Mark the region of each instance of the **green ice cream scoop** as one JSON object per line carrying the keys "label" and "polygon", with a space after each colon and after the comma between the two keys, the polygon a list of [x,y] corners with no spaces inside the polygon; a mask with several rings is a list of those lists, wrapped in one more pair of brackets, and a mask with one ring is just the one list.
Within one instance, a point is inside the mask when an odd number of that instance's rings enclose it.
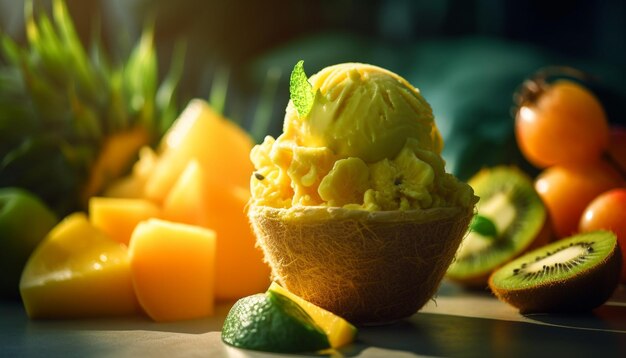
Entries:
{"label": "green ice cream scoop", "polygon": [[287,136],[296,139],[298,145],[309,147],[327,147],[340,157],[357,157],[368,163],[373,163],[386,158],[393,159],[405,145],[407,139],[412,138],[416,139],[420,149],[440,153],[442,148],[441,137],[435,125],[432,110],[419,91],[398,75],[382,68],[372,65],[356,63],[345,63],[326,68],[311,77],[309,81],[315,94],[312,106],[309,112],[303,116],[299,115],[291,101],[288,106],[283,130]]}

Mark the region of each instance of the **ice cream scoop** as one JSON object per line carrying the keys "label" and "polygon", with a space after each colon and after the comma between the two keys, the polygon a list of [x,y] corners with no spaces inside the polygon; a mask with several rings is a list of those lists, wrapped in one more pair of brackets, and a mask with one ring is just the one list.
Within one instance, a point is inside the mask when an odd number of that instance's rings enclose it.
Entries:
{"label": "ice cream scoop", "polygon": [[376,66],[357,63],[340,64],[323,69],[307,80],[300,62],[292,74],[291,100],[287,106],[283,132],[278,138],[268,137],[250,152],[255,171],[251,178],[251,198],[248,205],[250,222],[274,277],[282,286],[307,300],[357,324],[379,324],[409,316],[423,306],[434,294],[465,233],[477,200],[470,186],[445,172],[445,164],[440,154],[443,145],[430,107],[419,91],[398,75]]}
{"label": "ice cream scoop", "polygon": [[371,211],[406,209],[421,209],[459,205],[468,206],[473,197],[471,188],[445,172],[444,162],[440,154],[443,144],[430,107],[418,90],[398,75],[377,66],[358,63],[346,63],[325,68],[310,78],[303,86],[310,86],[311,102],[304,111],[298,109],[298,97],[293,95],[287,107],[282,134],[276,139],[267,136],[264,142],[253,149],[251,156],[256,172],[251,182],[253,203],[284,208],[301,205],[358,208]]}
{"label": "ice cream scoop", "polygon": [[416,139],[419,148],[439,153],[442,148],[442,141],[435,124],[431,108],[419,91],[398,75],[380,67],[357,63],[345,63],[328,67],[313,76],[309,80],[315,95],[312,107],[306,115],[300,115],[291,101],[288,107],[284,123],[284,137],[293,139],[298,145],[309,147],[326,147],[342,158],[357,157],[368,163],[374,163],[385,158],[392,159],[399,153],[408,138]]}

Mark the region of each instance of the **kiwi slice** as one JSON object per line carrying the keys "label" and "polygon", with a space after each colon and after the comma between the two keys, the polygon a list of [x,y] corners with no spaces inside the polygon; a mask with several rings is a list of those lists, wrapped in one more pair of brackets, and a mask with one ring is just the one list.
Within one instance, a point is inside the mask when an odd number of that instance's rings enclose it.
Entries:
{"label": "kiwi slice", "polygon": [[554,312],[567,312],[588,311],[604,303],[611,295],[618,284],[622,262],[622,258],[615,234],[609,231],[595,231],[566,238],[532,251],[507,264],[493,273],[489,280],[489,285],[494,294],[501,300],[518,308],[521,313]]}
{"label": "kiwi slice", "polygon": [[450,279],[469,287],[486,288],[489,275],[496,269],[529,249],[540,246],[548,242],[551,233],[547,212],[533,185],[532,179],[516,167],[510,166],[500,166],[481,170],[468,181],[480,199],[476,207],[477,212],[468,232],[457,252],[455,260],[448,270],[446,276]]}

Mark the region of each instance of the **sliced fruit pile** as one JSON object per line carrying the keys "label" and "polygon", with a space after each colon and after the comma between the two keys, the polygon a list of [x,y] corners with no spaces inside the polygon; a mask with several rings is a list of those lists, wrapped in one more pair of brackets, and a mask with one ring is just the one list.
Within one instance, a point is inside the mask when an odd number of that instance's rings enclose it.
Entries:
{"label": "sliced fruit pile", "polygon": [[226,343],[239,348],[272,352],[292,353],[297,352],[313,352],[333,348],[339,348],[349,344],[353,341],[357,333],[356,327],[340,317],[311,303],[292,293],[276,283],[272,283],[267,292],[246,297],[237,301],[230,311],[225,320],[222,332],[222,340]]}
{"label": "sliced fruit pile", "polygon": [[[613,230],[618,236],[623,252],[626,256],[626,236],[620,233],[626,231],[626,221],[610,213],[626,211],[626,201],[620,199],[620,192],[626,191],[626,130],[618,127],[610,127],[603,105],[596,96],[579,81],[585,78],[585,74],[570,68],[558,68],[550,71],[540,71],[524,83],[523,91],[519,97],[515,131],[521,151],[531,163],[543,170],[535,180],[535,188],[548,209],[556,236],[562,238],[584,231],[599,229]],[[591,206],[592,201],[612,189],[617,190],[606,196]],[[626,282],[626,269],[621,282]],[[553,76],[558,79],[551,82]]]}
{"label": "sliced fruit pile", "polygon": [[552,76],[580,78],[583,74],[569,67],[539,72],[524,84],[517,98],[519,107],[516,118],[516,135],[521,151],[532,164],[544,169],[534,180],[515,168],[500,167],[482,170],[468,181],[480,198],[474,220],[446,276],[466,286],[484,288],[487,284],[498,298],[516,307],[523,313],[577,311],[591,310],[605,302],[618,285],[620,274],[622,282],[626,282],[626,266],[622,258],[626,252],[626,131],[619,128],[610,128],[602,104],[580,81],[561,79],[549,82]]}
{"label": "sliced fruit pile", "polygon": [[[166,220],[204,227],[215,231],[218,237],[216,263],[217,276],[215,292],[217,299],[226,300],[236,299],[265,289],[269,283],[269,269],[263,261],[262,252],[255,248],[255,239],[244,211],[249,195],[249,181],[253,168],[248,156],[253,144],[250,137],[235,124],[221,117],[204,101],[192,100],[171,128],[164,136],[158,154],[144,147],[131,175],[113,184],[104,194],[118,199],[92,199],[90,206],[94,223],[101,221],[100,216],[107,216],[111,236],[120,237],[126,242],[128,233],[138,220],[159,210],[159,217]],[[140,209],[129,215],[129,200]],[[111,205],[118,209],[110,211]],[[123,225],[118,220],[127,221]]]}
{"label": "sliced fruit pile", "polygon": [[[245,132],[215,113],[203,100],[193,100],[165,136],[157,153],[147,147],[143,148],[131,174],[114,183],[107,191],[109,197],[92,197],[89,202],[89,214],[74,214],[61,222],[39,246],[29,260],[23,273],[20,288],[26,310],[31,318],[95,316],[110,313],[123,314],[130,312],[136,298],[144,312],[156,321],[165,321],[201,317],[212,313],[214,300],[231,300],[265,290],[268,286],[270,273],[249,227],[244,209],[249,195],[247,185],[252,168],[247,156],[253,144]],[[115,295],[126,304],[116,304]],[[101,297],[94,301],[91,296]]]}

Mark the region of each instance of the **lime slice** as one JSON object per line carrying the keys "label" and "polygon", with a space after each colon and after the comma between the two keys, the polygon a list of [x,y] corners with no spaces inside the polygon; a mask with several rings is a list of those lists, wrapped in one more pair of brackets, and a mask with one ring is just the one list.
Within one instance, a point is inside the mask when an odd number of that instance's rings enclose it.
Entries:
{"label": "lime slice", "polygon": [[302,308],[288,298],[277,292],[269,291],[262,294],[257,294],[240,299],[234,304],[226,318],[222,332],[222,340],[226,343],[239,348],[254,350],[283,353],[311,352],[329,348],[330,344],[326,335],[322,330]]}

